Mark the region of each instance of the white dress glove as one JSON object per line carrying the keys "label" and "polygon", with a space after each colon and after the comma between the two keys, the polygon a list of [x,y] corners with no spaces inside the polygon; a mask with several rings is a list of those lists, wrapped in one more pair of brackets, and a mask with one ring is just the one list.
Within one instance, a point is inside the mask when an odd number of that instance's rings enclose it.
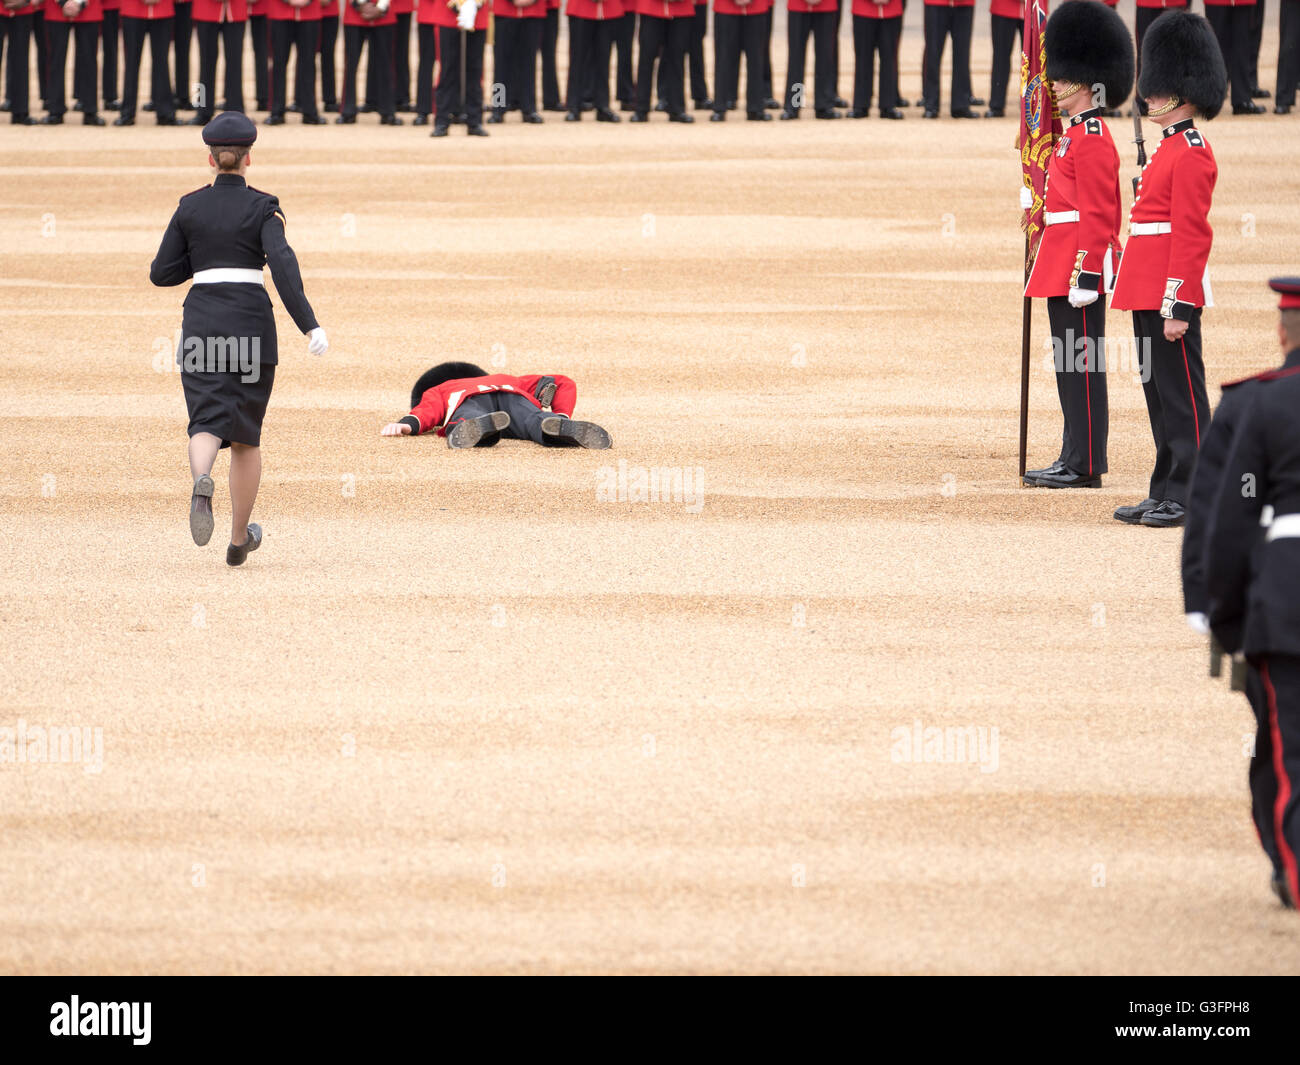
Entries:
{"label": "white dress glove", "polygon": [[310,332],[309,337],[308,350],[311,355],[321,355],[327,351],[329,344],[325,331],[321,327],[317,327]]}
{"label": "white dress glove", "polygon": [[1188,626],[1195,632],[1201,635],[1209,635],[1210,629],[1207,615],[1200,612],[1190,612],[1185,615]]}
{"label": "white dress glove", "polygon": [[459,9],[457,19],[457,25],[462,29],[468,31],[473,31],[478,8],[477,0],[466,0]]}
{"label": "white dress glove", "polygon": [[1032,209],[1034,205],[1034,195],[1033,190],[1022,185],[1020,189],[1020,208],[1027,211]]}
{"label": "white dress glove", "polygon": [[1068,295],[1068,299],[1071,306],[1077,308],[1081,308],[1089,305],[1095,302],[1100,294],[1096,291],[1072,286]]}

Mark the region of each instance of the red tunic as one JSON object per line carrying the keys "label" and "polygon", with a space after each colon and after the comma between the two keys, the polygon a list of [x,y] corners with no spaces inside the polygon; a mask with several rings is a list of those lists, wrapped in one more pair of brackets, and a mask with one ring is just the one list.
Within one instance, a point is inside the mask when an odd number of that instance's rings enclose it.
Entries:
{"label": "red tunic", "polygon": [[[519,377],[503,374],[494,374],[489,376],[447,381],[426,391],[418,404],[409,414],[419,422],[421,435],[436,427],[438,436],[445,436],[445,425],[460,403],[469,396],[481,393],[509,392],[518,393],[542,410],[533,393],[544,375],[530,375]],[[576,385],[569,377],[556,374],[551,376],[557,385],[550,409],[558,414],[571,415],[576,403]]]}
{"label": "red tunic", "polygon": [[956,7],[961,7],[974,6],[974,0],[925,0],[925,6]]}
{"label": "red tunic", "polygon": [[1023,22],[1025,14],[1025,7],[1024,0],[990,0],[990,11],[992,15],[1016,19]]}
{"label": "red tunic", "polygon": [[787,7],[789,12],[818,13],[825,13],[834,12],[838,6],[837,0],[820,0],[820,2],[812,2],[812,0],[787,0]]}
{"label": "red tunic", "polygon": [[226,23],[246,22],[249,13],[247,0],[193,0],[192,17],[194,21]]}
{"label": "red tunic", "polygon": [[852,12],[854,16],[878,19],[888,19],[902,16],[903,12],[902,0],[853,0],[852,7]]}
{"label": "red tunic", "polygon": [[311,0],[303,7],[294,7],[285,0],[267,0],[266,14],[270,19],[280,21],[307,21],[320,20],[321,14],[320,0]]}
{"label": "red tunic", "polygon": [[[454,28],[457,26],[457,10],[449,5],[446,0],[424,0],[419,7],[417,21],[421,23],[432,24]],[[476,11],[474,30],[486,30],[488,26],[490,4],[485,0]]]}
{"label": "red tunic", "polygon": [[[1212,151],[1191,118],[1164,129],[1164,136],[1144,168],[1130,217],[1130,231],[1115,286],[1112,307],[1123,310],[1161,310],[1163,316],[1189,320],[1194,308],[1212,305],[1207,269],[1213,234],[1208,218],[1217,176],[1217,165]],[[1133,232],[1136,227],[1168,228],[1169,232]]]}
{"label": "red tunic", "polygon": [[[1073,287],[1103,292],[1109,266],[1113,269],[1112,251],[1120,247],[1119,232],[1122,216],[1118,152],[1099,109],[1091,109],[1071,118],[1061,136],[1048,166],[1044,209],[1048,218],[1024,295],[1034,297],[1066,296]],[[1077,221],[1051,222],[1050,215],[1078,213]]]}
{"label": "red tunic", "polygon": [[744,5],[739,4],[732,0],[715,0],[714,7],[715,14],[748,16],[766,14],[773,7],[773,0],[753,0],[749,3]]}
{"label": "red tunic", "polygon": [[1188,4],[1187,0],[1136,0],[1136,6],[1144,8],[1175,8],[1179,9],[1186,8]]}
{"label": "red tunic", "polygon": [[415,9],[415,0],[392,0],[390,10],[396,15],[413,13]]}
{"label": "red tunic", "polygon": [[525,18],[545,18],[546,12],[546,5],[545,0],[536,0],[532,3],[525,6],[518,6],[511,0],[494,0],[492,13],[495,17],[516,19]]}
{"label": "red tunic", "polygon": [[343,26],[376,26],[395,25],[397,20],[397,13],[391,4],[388,10],[377,18],[368,20],[362,17],[356,6],[349,0],[343,0]]}
{"label": "red tunic", "polygon": [[[641,15],[665,19],[693,17],[695,11],[693,0],[635,0],[635,11]],[[607,19],[621,17],[621,12],[612,15],[606,14]],[[569,11],[573,14],[574,0],[570,0]],[[604,6],[608,9],[611,5],[607,2]],[[829,4],[833,4],[833,0],[825,0]]]}
{"label": "red tunic", "polygon": [[35,0],[35,2],[31,3],[24,7],[15,9],[7,9],[0,6],[0,17],[10,18],[33,13],[42,6],[40,0]]}
{"label": "red tunic", "polygon": [[124,18],[132,18],[148,20],[155,20],[175,17],[173,0],[162,0],[152,5],[144,3],[144,0],[121,0],[120,14]]}
{"label": "red tunic", "polygon": [[88,0],[77,16],[69,18],[63,13],[61,0],[45,0],[44,11],[47,24],[51,20],[61,21],[71,23],[102,22],[102,10],[101,0]]}

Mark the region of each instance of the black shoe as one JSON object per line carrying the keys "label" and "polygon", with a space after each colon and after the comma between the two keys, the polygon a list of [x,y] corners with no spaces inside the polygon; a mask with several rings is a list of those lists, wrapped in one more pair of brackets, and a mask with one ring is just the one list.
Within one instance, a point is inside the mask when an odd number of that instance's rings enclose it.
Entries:
{"label": "black shoe", "polygon": [[538,112],[536,112],[522,114],[522,121],[526,124],[544,124],[544,117]]}
{"label": "black shoe", "polygon": [[476,447],[485,437],[502,432],[510,425],[510,415],[500,410],[489,414],[461,420],[446,434],[447,446],[453,449],[466,449]]}
{"label": "black shoe", "polygon": [[50,125],[60,125],[64,124],[64,117],[61,115],[48,114],[39,120],[39,124]]}
{"label": "black shoe", "polygon": [[115,99],[105,103],[104,108],[105,110],[117,112],[121,110],[121,99]]}
{"label": "black shoe", "polygon": [[12,115],[11,120],[11,125],[32,126],[38,124],[38,120],[28,115]]}
{"label": "black shoe", "polygon": [[262,531],[259,525],[251,522],[247,527],[247,538],[245,544],[237,546],[233,544],[228,545],[226,561],[231,566],[240,566],[246,559],[248,554],[258,549],[262,541]]}
{"label": "black shoe", "polygon": [[669,122],[675,123],[690,124],[694,122],[694,116],[685,112],[669,114]]}
{"label": "black shoe", "polygon": [[1286,115],[1291,113],[1292,109],[1292,105],[1284,104],[1277,104],[1273,110],[1276,115]]}
{"label": "black shoe", "polygon": [[721,110],[716,110],[710,115],[709,122],[725,122],[726,118],[726,112]]}
{"label": "black shoe", "polygon": [[906,117],[901,110],[897,108],[889,108],[880,110],[880,116],[882,119],[897,120],[902,120]]}
{"label": "black shoe", "polygon": [[1065,468],[1064,464],[1059,458],[1047,467],[1026,471],[1023,477],[1023,483],[1029,486],[1034,486],[1039,478],[1049,474],[1053,475],[1061,473]]}
{"label": "black shoe", "polygon": [[335,124],[356,124],[356,114],[339,114],[335,119]]}
{"label": "black shoe", "polygon": [[1064,465],[1058,472],[1045,472],[1033,480],[1032,486],[1056,489],[1085,488],[1100,488],[1102,484],[1101,475],[1088,475],[1074,471]]}
{"label": "black shoe", "polygon": [[1113,515],[1115,520],[1128,524],[1134,525],[1141,524],[1142,519],[1145,514],[1159,506],[1159,501],[1152,498],[1147,498],[1137,505],[1122,506],[1116,509]]}
{"label": "black shoe", "polygon": [[577,122],[581,121],[581,111],[570,110],[565,113],[565,122]]}
{"label": "black shoe", "polygon": [[156,104],[152,100],[143,105],[141,110],[147,113],[151,113],[155,111]]}
{"label": "black shoe", "polygon": [[836,96],[833,102],[833,108],[845,109],[850,106],[848,101],[842,97]]}
{"label": "black shoe", "polygon": [[559,442],[588,449],[602,450],[611,447],[611,440],[607,431],[594,423],[582,421],[575,421],[559,415],[553,415],[542,419],[540,427],[544,436],[554,438]]}
{"label": "black shoe", "polygon": [[322,106],[325,113],[339,113],[340,109],[338,102],[327,102]]}
{"label": "black shoe", "polygon": [[746,117],[748,121],[772,121],[772,116],[765,111],[759,111],[747,112]]}
{"label": "black shoe", "polygon": [[415,126],[427,126],[429,123],[429,117],[427,113],[418,113],[412,123]]}
{"label": "black shoe", "polygon": [[764,110],[780,110],[782,107],[781,103],[773,97],[768,97],[764,102]]}
{"label": "black shoe", "polygon": [[11,105],[9,99],[0,100],[0,113],[9,113],[11,110]]}
{"label": "black shoe", "polygon": [[1289,888],[1284,874],[1278,871],[1273,872],[1270,885],[1273,892],[1277,897],[1283,908],[1293,910],[1297,907],[1291,897]]}
{"label": "black shoe", "polygon": [[285,109],[287,113],[299,114],[301,111],[300,105],[296,103],[288,104]]}
{"label": "black shoe", "polygon": [[468,126],[467,133],[469,136],[482,137],[489,137],[489,132],[480,124]]}
{"label": "black shoe", "polygon": [[182,124],[194,126],[200,126],[205,125],[210,120],[211,116],[200,112],[190,118],[185,120]]}
{"label": "black shoe", "polygon": [[821,120],[836,120],[842,117],[841,112],[830,109],[817,109],[815,112],[815,118]]}
{"label": "black shoe", "polygon": [[75,112],[84,112],[84,105],[79,99],[74,101],[71,109]]}
{"label": "black shoe", "polygon": [[799,112],[791,109],[782,109],[778,117],[783,121],[798,120],[799,116]]}
{"label": "black shoe", "polygon": [[985,113],[984,118],[1001,118],[1005,117],[1005,109],[1001,108],[989,108]]}
{"label": "black shoe", "polygon": [[181,124],[174,114],[166,115],[160,114],[156,114],[156,126],[176,126]]}
{"label": "black shoe", "polygon": [[969,109],[963,109],[959,110],[951,111],[951,117],[955,119],[974,119],[979,117],[975,112]]}
{"label": "black shoe", "polygon": [[486,121],[489,124],[502,124],[504,120],[504,112],[494,110],[487,118]]}
{"label": "black shoe", "polygon": [[318,113],[317,114],[303,115],[302,120],[302,125],[314,125],[312,126],[326,125],[329,121],[324,117]]}
{"label": "black shoe", "polygon": [[106,125],[105,119],[94,113],[84,113],[82,123],[85,126],[95,126],[102,127]]}
{"label": "black shoe", "polygon": [[983,98],[974,97],[972,96],[969,102],[970,108],[976,108],[983,107],[986,102]]}
{"label": "black shoe", "polygon": [[612,123],[619,123],[621,120],[620,116],[608,108],[605,108],[596,110],[596,118],[597,122]]}
{"label": "black shoe", "polygon": [[380,124],[390,126],[400,126],[404,125],[404,120],[395,114],[381,115]]}
{"label": "black shoe", "polygon": [[1234,105],[1232,111],[1233,115],[1249,115],[1265,113],[1265,108],[1259,105],[1252,103],[1245,103],[1247,104]]}
{"label": "black shoe", "polygon": [[194,480],[189,517],[190,530],[195,545],[204,546],[209,542],[214,528],[214,520],[211,502],[215,484],[209,475],[201,475]]}
{"label": "black shoe", "polygon": [[938,112],[936,109],[927,108],[924,112],[923,117],[926,119],[936,119],[939,117]]}
{"label": "black shoe", "polygon": [[847,112],[847,117],[851,119],[863,119],[868,118],[870,113],[868,109],[862,108],[854,108]]}
{"label": "black shoe", "polygon": [[113,126],[121,127],[124,126],[132,126],[136,123],[133,116],[120,115],[112,122]]}
{"label": "black shoe", "polygon": [[714,110],[714,101],[709,99],[694,100],[694,110],[699,111]]}
{"label": "black shoe", "polygon": [[660,100],[655,104],[654,110],[658,112],[667,113],[668,111],[668,106],[666,101]]}
{"label": "black shoe", "polygon": [[1271,94],[1268,90],[1257,87],[1251,92],[1252,99],[1259,100],[1271,99]]}
{"label": "black shoe", "polygon": [[909,99],[900,97],[897,102],[897,106],[900,108],[909,108],[913,105]]}
{"label": "black shoe", "polygon": [[[647,112],[636,111],[631,116],[629,120],[632,123],[645,123],[649,121]],[[570,119],[566,118],[566,121],[577,119]]]}
{"label": "black shoe", "polygon": [[1185,522],[1185,510],[1182,504],[1171,500],[1165,500],[1142,516],[1140,524],[1147,527],[1164,528],[1181,527]]}
{"label": "black shoe", "polygon": [[432,137],[444,137],[448,136],[448,128],[446,125],[436,124],[435,125],[430,135]]}
{"label": "black shoe", "polygon": [[265,120],[264,124],[271,126],[276,126],[285,124],[285,116],[282,114],[272,114]]}

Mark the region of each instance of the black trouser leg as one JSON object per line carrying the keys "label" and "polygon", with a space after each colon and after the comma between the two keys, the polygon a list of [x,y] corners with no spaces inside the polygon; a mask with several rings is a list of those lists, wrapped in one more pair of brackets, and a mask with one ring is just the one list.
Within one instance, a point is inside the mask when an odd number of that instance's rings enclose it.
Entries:
{"label": "black trouser leg", "polygon": [[693,102],[702,103],[709,99],[709,94],[704,63],[704,41],[707,33],[709,8],[707,3],[696,3],[692,17],[688,47],[691,95]]}
{"label": "black trouser leg", "polygon": [[543,21],[534,17],[521,20],[524,24],[522,40],[517,59],[517,78],[519,106],[522,114],[526,116],[537,112],[537,58],[541,45],[544,25]]}
{"label": "black trouser leg", "polygon": [[[192,102],[194,88],[190,80],[190,52],[192,29],[192,3],[187,0],[178,0],[174,5],[174,23],[173,27],[175,64],[174,95],[178,103]],[[213,105],[216,101],[210,101],[209,106]]]}
{"label": "black trouser leg", "polygon": [[[741,16],[740,41],[745,60],[746,113],[762,113],[767,97],[763,74],[767,41],[766,23],[762,16]],[[731,91],[734,95],[739,86],[733,84]],[[735,106],[734,99],[728,102],[728,106]]]}
{"label": "black trouser leg", "polygon": [[486,30],[465,33],[466,50],[464,100],[461,96],[460,67],[461,31],[455,27],[439,26],[440,71],[436,91],[437,122],[441,126],[447,126],[456,114],[465,112],[467,124],[471,129],[482,124],[482,67]]}
{"label": "black trouser leg", "polygon": [[357,77],[363,41],[363,26],[346,24],[342,28],[344,40],[344,69],[340,107],[340,114],[344,116],[355,116],[358,110],[357,99]]}
{"label": "black trouser leg", "polygon": [[950,8],[931,5],[926,5],[923,12],[924,28],[923,83],[923,106],[928,111],[938,111],[940,102],[940,76],[943,53],[951,24]]}
{"label": "black trouser leg", "polygon": [[118,58],[120,35],[120,13],[117,9],[103,12],[102,35],[102,96],[106,104],[118,100]]}
{"label": "black trouser leg", "polygon": [[739,76],[744,16],[721,13],[714,13],[714,78],[714,111],[723,113],[736,102],[739,92]]}
{"label": "black trouser leg", "polygon": [[1266,0],[1256,0],[1255,4],[1250,8],[1250,29],[1249,33],[1250,51],[1250,61],[1249,65],[1250,85],[1252,92],[1259,90],[1258,67],[1258,59],[1261,46],[1263,29],[1266,17]]}
{"label": "black trouser leg", "polygon": [[631,108],[635,99],[635,79],[633,62],[637,19],[636,12],[629,12],[617,21],[615,32],[615,42],[617,53],[615,87],[616,97],[621,104]]}
{"label": "black trouser leg", "polygon": [[394,66],[393,53],[396,29],[395,25],[374,25],[367,28],[369,41],[368,63],[377,71],[375,86],[376,96],[370,98],[380,116],[392,117],[395,113],[396,105],[395,84],[393,78]]}
{"label": "black trouser leg", "polygon": [[[198,117],[207,119],[212,116],[215,106],[215,82],[221,24],[207,21],[196,21],[193,28],[198,50],[198,88],[197,97],[194,101]],[[227,61],[228,67],[230,62],[228,54]]]}
{"label": "black trouser leg", "polygon": [[152,69],[151,76],[151,90],[157,119],[165,121],[175,117],[175,94],[171,83],[168,62],[172,46],[173,18],[146,20],[149,37]]}
{"label": "black trouser leg", "polygon": [[1282,872],[1282,864],[1274,820],[1278,793],[1278,778],[1275,767],[1270,703],[1256,663],[1247,667],[1246,696],[1256,720],[1254,751],[1249,763],[1248,772],[1252,818],[1262,847],[1269,858],[1275,872]]}
{"label": "black trouser leg", "polygon": [[902,28],[902,16],[881,20],[881,25],[877,31],[877,47],[880,57],[880,74],[878,100],[879,107],[882,112],[897,108],[899,103],[898,82],[898,44]]}
{"label": "black trouser leg", "polygon": [[245,31],[245,24],[241,22],[229,22],[222,25],[222,31],[224,58],[224,93],[226,109],[241,112],[245,110],[242,73],[243,67],[243,50]]}
{"label": "black trouser leg", "polygon": [[50,19],[45,27],[48,49],[47,82],[43,94],[47,110],[51,116],[62,117],[66,112],[66,61],[72,25],[66,21]]}
{"label": "black trouser leg", "polygon": [[487,30],[476,30],[466,34],[465,110],[467,126],[472,129],[482,125],[483,105],[483,73],[487,34]]}
{"label": "black trouser leg", "polygon": [[1277,788],[1271,803],[1271,826],[1281,866],[1293,900],[1300,900],[1300,878],[1297,871],[1297,851],[1300,847],[1300,698],[1300,658],[1287,655],[1265,655],[1258,662],[1271,741],[1269,751]]}
{"label": "black trouser leg", "polygon": [[541,430],[541,421],[550,415],[522,396],[508,393],[496,393],[492,395],[496,402],[496,409],[504,411],[510,415],[510,425],[500,434],[506,438],[526,440],[545,446],[565,446],[554,438],[544,436]]}
{"label": "black trouser leg", "polygon": [[1280,105],[1295,106],[1297,83],[1300,79],[1300,0],[1281,0],[1279,20],[1279,52],[1275,102]]}
{"label": "black trouser leg", "polygon": [[770,8],[762,17],[765,22],[765,34],[764,57],[762,76],[762,81],[765,105],[767,100],[774,98],[774,88],[771,58],[771,42],[773,31],[773,14]]}
{"label": "black trouser leg", "polygon": [[667,93],[665,99],[669,114],[684,114],[686,110],[685,95],[685,65],[689,48],[693,22],[691,18],[669,19],[665,29],[666,35],[660,60],[662,69],[667,72]]}
{"label": "black trouser leg", "polygon": [[597,21],[592,51],[589,83],[592,103],[598,112],[608,110],[610,102],[609,85],[611,56],[615,33],[615,25],[612,19]]}
{"label": "black trouser leg", "polygon": [[1228,73],[1230,99],[1234,108],[1251,104],[1249,64],[1249,9],[1232,6],[1206,5],[1205,15],[1218,41]]}
{"label": "black trouser leg", "polygon": [[45,32],[45,20],[43,7],[32,13],[31,34],[31,39],[35,46],[37,73],[37,86],[43,102],[48,78],[48,50]]}
{"label": "black trouser leg", "polygon": [[1144,388],[1157,454],[1150,487],[1151,498],[1186,503],[1188,487],[1199,449],[1200,441],[1209,425],[1211,413],[1206,392],[1201,340],[1201,308],[1193,310],[1187,331],[1178,342],[1168,342],[1163,331],[1164,320],[1157,310],[1134,311],[1135,330],[1148,372]]}
{"label": "black trouser leg", "polygon": [[789,11],[787,17],[787,38],[788,48],[787,81],[784,103],[785,110],[798,116],[799,109],[810,102],[805,81],[805,69],[807,42],[812,30],[812,14],[805,12]]}
{"label": "black trouser leg", "polygon": [[294,39],[296,53],[295,66],[295,101],[298,105],[304,118],[318,116],[316,89],[316,61],[320,32],[320,20],[307,20],[296,23]]}
{"label": "black trouser leg", "polygon": [[[1153,8],[1137,7],[1136,12],[1136,40],[1137,72],[1140,76],[1142,42],[1146,32],[1155,18],[1164,13],[1164,8]],[[1145,101],[1138,96],[1136,92],[1137,81],[1135,77],[1134,88],[1134,99],[1141,114],[1145,116],[1148,109]]]}
{"label": "black trouser leg", "polygon": [[98,114],[98,53],[101,27],[95,23],[76,23],[74,31],[76,46],[73,80],[74,95],[82,105],[83,114],[88,118]]}
{"label": "black trouser leg", "polygon": [[950,109],[954,113],[970,110],[972,94],[970,59],[974,11],[974,7],[957,7],[951,9],[951,34],[953,47]]}
{"label": "black trouser leg", "polygon": [[522,34],[522,18],[494,18],[494,80],[490,89],[488,105],[495,115],[502,115],[508,110],[518,106],[516,82],[516,54]]}
{"label": "black trouser leg", "polygon": [[393,30],[392,55],[392,68],[394,72],[394,91],[395,108],[403,110],[410,109],[410,28],[413,15],[408,12],[396,15],[397,20]]}
{"label": "black trouser leg", "polygon": [[1085,308],[1073,308],[1065,296],[1047,298],[1048,317],[1055,350],[1059,353],[1056,369],[1058,391],[1064,422],[1062,461],[1074,472],[1094,476],[1107,473],[1108,397],[1105,358],[1105,299],[1104,294]]}
{"label": "black trouser leg", "polygon": [[836,43],[836,13],[831,11],[811,14],[814,41],[815,75],[814,106],[817,111],[833,110],[837,94],[835,53]]}
{"label": "black trouser leg", "polygon": [[433,112],[433,80],[437,54],[437,42],[436,26],[425,23],[417,23],[418,65],[416,80],[416,114],[427,115]]}
{"label": "black trouser leg", "polygon": [[[121,31],[123,46],[123,75],[120,117],[125,120],[133,119],[136,115],[138,103],[138,87],[140,68],[146,30],[146,21],[130,17],[121,17]],[[14,98],[11,88],[10,97],[12,102]]]}
{"label": "black trouser leg", "polygon": [[565,105],[570,112],[580,114],[584,88],[588,79],[588,72],[594,64],[595,45],[597,26],[597,21],[570,15],[568,19],[569,41],[569,67],[565,98]]}
{"label": "black trouser leg", "polygon": [[[468,396],[455,408],[445,426],[444,435],[449,436],[454,427],[463,421],[478,418],[503,409],[499,401],[501,396],[495,392]],[[504,435],[514,438],[519,438],[517,431],[512,432],[515,428],[512,417],[512,425],[503,432],[486,433],[474,447],[483,448],[495,446]]]}
{"label": "black trouser leg", "polygon": [[11,122],[29,117],[29,82],[30,76],[29,65],[30,43],[33,21],[30,13],[3,20],[7,25],[6,95],[10,102]]}
{"label": "black trouser leg", "polygon": [[338,104],[336,63],[337,43],[340,21],[338,16],[322,18],[319,55],[321,90],[322,99],[327,109],[337,108]]}
{"label": "black trouser leg", "polygon": [[293,39],[292,35],[294,23],[288,20],[269,20],[270,48],[270,71],[268,95],[268,103],[270,114],[274,117],[283,117],[286,109],[287,73],[287,66]]}
{"label": "black trouser leg", "polygon": [[1023,33],[1023,24],[1018,19],[997,15],[991,15],[992,67],[989,102],[990,109],[997,111],[1005,110],[1008,85],[1013,51],[1018,34]]}
{"label": "black trouser leg", "polygon": [[[553,8],[547,10],[542,37],[542,88],[543,106],[549,110],[559,110],[563,105],[561,101],[557,72],[557,63],[556,58],[560,12]],[[572,31],[572,19],[569,30]]]}
{"label": "black trouser leg", "polygon": [[258,110],[267,110],[269,105],[270,56],[273,50],[271,46],[271,22],[266,15],[251,15],[249,19],[249,32],[252,46],[256,105]]}

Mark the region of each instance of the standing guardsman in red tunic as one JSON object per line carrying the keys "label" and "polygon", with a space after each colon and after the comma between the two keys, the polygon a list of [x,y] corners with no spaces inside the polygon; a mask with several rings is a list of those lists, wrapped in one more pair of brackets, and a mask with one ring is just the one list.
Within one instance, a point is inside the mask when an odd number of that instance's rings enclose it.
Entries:
{"label": "standing guardsman in red tunic", "polygon": [[1118,153],[1102,113],[1120,105],[1131,92],[1134,70],[1133,40],[1118,14],[1094,0],[1067,0],[1050,17],[1045,27],[1046,73],[1062,118],[1069,117],[1047,168],[1043,235],[1024,295],[1046,298],[1064,426],[1060,456],[1049,468],[1027,471],[1023,481],[1030,486],[1053,488],[1099,487],[1107,466],[1108,403],[1105,358],[1105,293],[1114,270],[1122,214]]}
{"label": "standing guardsman in red tunic", "polygon": [[1189,486],[1202,438],[1210,422],[1201,339],[1202,308],[1212,305],[1207,266],[1213,235],[1208,218],[1218,169],[1209,144],[1194,123],[1198,114],[1209,120],[1218,114],[1227,91],[1227,76],[1220,49],[1208,24],[1201,16],[1172,10],[1154,21],[1145,35],[1138,91],[1148,105],[1148,118],[1163,127],[1161,141],[1143,171],[1130,217],[1129,236],[1111,303],[1114,310],[1132,310],[1145,396],[1156,450],[1148,497],[1139,504],[1118,508],[1113,516],[1124,523],[1158,527],[1182,526]]}

